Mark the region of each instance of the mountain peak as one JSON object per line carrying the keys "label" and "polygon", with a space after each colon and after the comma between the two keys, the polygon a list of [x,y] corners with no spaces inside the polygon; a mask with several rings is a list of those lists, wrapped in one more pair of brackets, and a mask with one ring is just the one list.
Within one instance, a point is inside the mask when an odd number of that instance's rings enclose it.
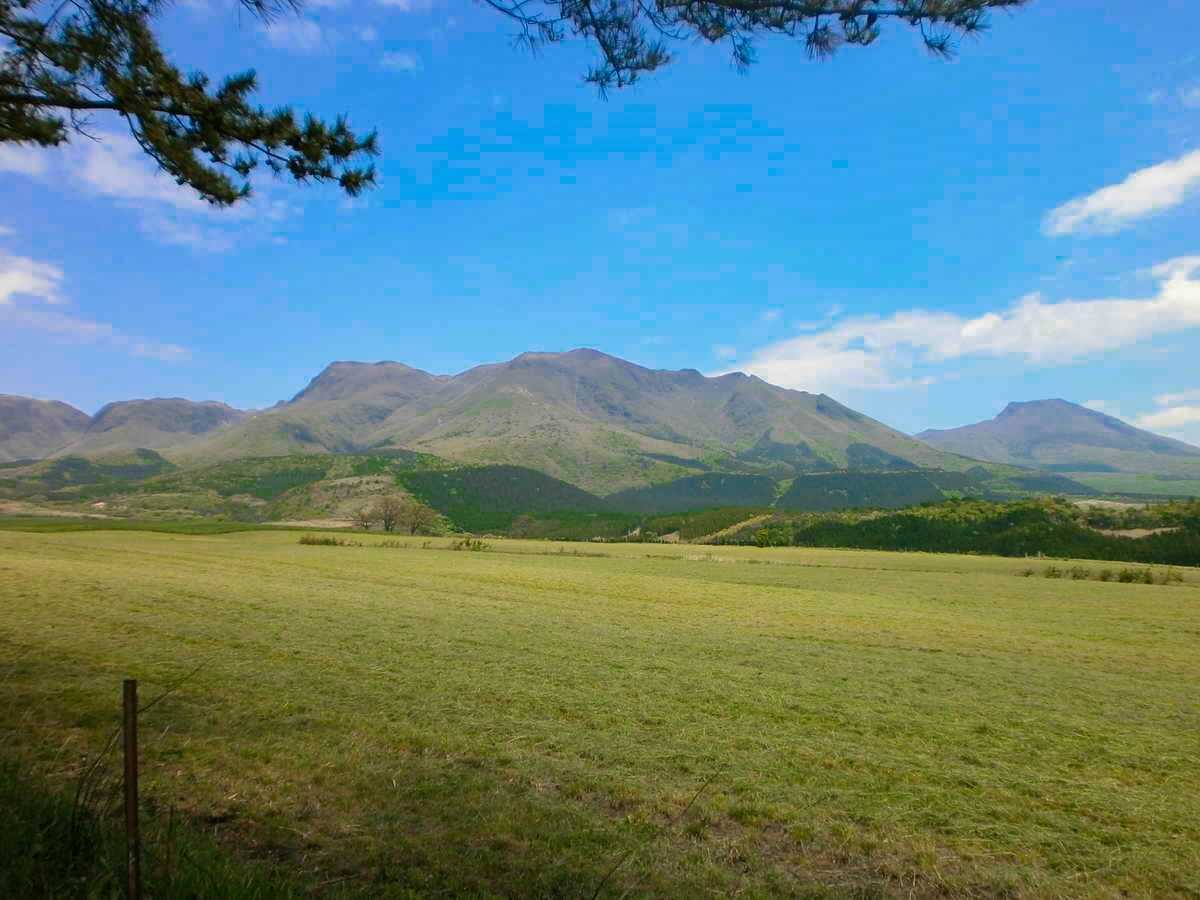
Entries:
{"label": "mountain peak", "polygon": [[374,391],[406,394],[414,385],[438,381],[435,377],[426,372],[396,361],[386,360],[374,362],[346,361],[334,361],[328,365],[287,403],[292,404],[308,401],[333,401],[355,393]]}
{"label": "mountain peak", "polygon": [[988,461],[1026,465],[1050,466],[1064,471],[1099,472],[1105,471],[1156,474],[1200,465],[1200,449],[1179,441],[1145,431],[1112,416],[1060,398],[1010,402],[993,419],[957,428],[922,432],[916,437],[940,449]]}

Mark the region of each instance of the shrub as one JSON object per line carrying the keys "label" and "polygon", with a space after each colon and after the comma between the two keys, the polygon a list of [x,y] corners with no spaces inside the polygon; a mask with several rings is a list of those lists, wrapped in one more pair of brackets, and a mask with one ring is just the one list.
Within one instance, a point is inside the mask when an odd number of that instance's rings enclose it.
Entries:
{"label": "shrub", "polygon": [[490,545],[483,540],[468,536],[463,538],[455,540],[449,545],[449,549],[457,551],[466,551],[481,552],[489,549]]}
{"label": "shrub", "polygon": [[1044,571],[1044,577],[1053,579],[1062,578],[1063,574],[1062,570],[1055,566],[1051,565],[1046,567]]}
{"label": "shrub", "polygon": [[1072,580],[1088,580],[1091,576],[1091,571],[1085,567],[1076,566],[1071,569],[1070,573]]}
{"label": "shrub", "polygon": [[1107,582],[1112,581],[1115,576],[1113,570],[1106,568],[1101,570],[1098,576],[1098,579],[1103,582]]}
{"label": "shrub", "polygon": [[322,546],[362,546],[360,543],[332,536],[305,534],[300,537],[299,543],[303,545]]}

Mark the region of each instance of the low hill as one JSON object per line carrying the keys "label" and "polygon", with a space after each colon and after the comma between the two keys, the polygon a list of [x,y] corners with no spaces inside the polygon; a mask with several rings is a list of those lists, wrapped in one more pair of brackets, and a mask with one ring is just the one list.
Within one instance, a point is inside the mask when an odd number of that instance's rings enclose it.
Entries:
{"label": "low hill", "polygon": [[899,473],[837,473],[810,475],[796,478],[787,492],[780,497],[776,506],[781,509],[822,511],[849,508],[897,508],[942,500],[946,496],[922,471]]}
{"label": "low hill", "polygon": [[712,507],[767,507],[774,503],[778,490],[776,482],[767,476],[712,473],[704,475],[686,477],[662,484],[614,493],[605,498],[608,504],[615,509],[646,514],[676,513]]}
{"label": "low hill", "polygon": [[64,403],[10,395],[0,394],[0,462],[43,458],[80,437],[84,432],[90,420],[87,414]]}
{"label": "low hill", "polygon": [[1117,473],[1200,478],[1200,448],[1137,428],[1111,416],[1061,399],[1010,403],[992,420],[947,430],[929,430],[916,435],[919,439],[941,450],[988,461],[1045,468],[1079,477]]}
{"label": "low hill", "polygon": [[[1003,503],[961,500],[885,512],[831,512],[794,515],[780,514],[728,536],[724,542],[776,546],[833,547],[947,553],[978,553],[1002,556],[1113,560],[1185,566],[1200,565],[1200,503],[1168,503],[1135,512],[1148,527],[1136,538],[1098,527],[1109,514],[1104,510],[1091,510],[1074,503],[1044,498]],[[1042,563],[1025,574],[1052,577],[1093,578],[1102,570],[1072,570],[1069,574],[1054,563]]]}
{"label": "low hill", "polygon": [[100,454],[94,457],[68,456],[29,462],[20,465],[8,464],[0,473],[0,497],[23,499],[33,497],[53,501],[87,500],[115,490],[126,490],[151,478],[173,470],[175,466],[159,454],[149,449]]}
{"label": "low hill", "polygon": [[398,480],[409,493],[441,513],[460,528],[472,531],[507,531],[519,517],[565,512],[582,513],[599,513],[608,511],[603,500],[572,485],[528,468],[500,465],[462,468],[445,471],[416,471],[399,475]]}

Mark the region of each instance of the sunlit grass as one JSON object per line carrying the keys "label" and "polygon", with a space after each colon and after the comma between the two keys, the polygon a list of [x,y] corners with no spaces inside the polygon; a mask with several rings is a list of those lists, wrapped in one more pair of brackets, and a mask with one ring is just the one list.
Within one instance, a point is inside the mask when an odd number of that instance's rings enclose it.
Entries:
{"label": "sunlit grass", "polygon": [[[1170,587],[1020,577],[1026,560],[817,550],[490,541],[486,552],[454,552],[440,539],[393,540],[391,548],[301,545],[295,532],[197,536],[105,532],[42,535],[0,532],[0,753],[67,787],[83,754],[99,747],[118,718],[120,678],[135,675],[149,696],[204,662],[177,694],[145,715],[145,792],[157,809],[176,807],[239,855],[275,861],[314,884],[330,881],[368,897],[430,892],[587,897],[627,852],[601,893],[670,896],[789,893],[872,895],[1190,896],[1200,890],[1200,651],[1200,590],[1194,569]],[[679,813],[710,778],[686,817]]]}

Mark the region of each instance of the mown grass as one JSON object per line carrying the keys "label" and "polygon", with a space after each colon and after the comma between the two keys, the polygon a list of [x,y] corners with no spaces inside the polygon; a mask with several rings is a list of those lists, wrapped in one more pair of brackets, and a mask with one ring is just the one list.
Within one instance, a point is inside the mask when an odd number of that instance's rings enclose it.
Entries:
{"label": "mown grass", "polygon": [[1200,578],[1192,569],[1172,588],[1019,576],[1026,560],[824,550],[610,544],[579,557],[542,542],[489,541],[485,553],[450,552],[449,541],[417,539],[386,554],[364,547],[301,546],[294,534],[175,535],[108,532],[44,534],[2,532],[0,550],[0,755],[64,787],[117,721],[121,677],[138,676],[149,696],[204,662],[204,667],[144,719],[144,794],[156,809],[175,808],[235,857],[282,864],[302,882],[371,897],[439,895],[590,897],[615,864],[600,896],[765,896],[1193,896],[1200,891],[1200,661]]}
{"label": "mown grass", "polygon": [[294,526],[280,526],[209,519],[159,520],[147,519],[126,519],[106,517],[76,518],[64,516],[15,516],[0,518],[0,531],[10,531],[40,533],[59,533],[89,531],[132,531],[195,535],[208,535],[263,530],[293,530]]}

